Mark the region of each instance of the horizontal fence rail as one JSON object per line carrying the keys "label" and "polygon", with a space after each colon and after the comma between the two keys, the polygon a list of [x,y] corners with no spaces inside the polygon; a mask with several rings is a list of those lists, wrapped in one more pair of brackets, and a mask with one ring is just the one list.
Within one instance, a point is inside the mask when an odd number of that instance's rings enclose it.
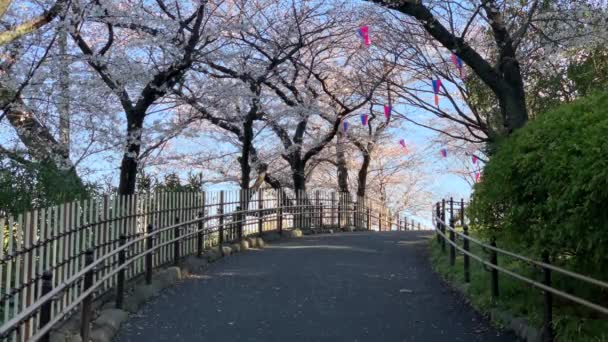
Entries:
{"label": "horizontal fence rail", "polygon": [[[566,292],[552,286],[552,273],[556,273],[600,288],[608,291],[608,283],[597,279],[555,266],[549,263],[549,257],[543,256],[543,262],[497,247],[495,241],[486,243],[469,235],[469,228],[465,218],[466,203],[462,200],[456,203],[452,198],[437,203],[433,207],[433,218],[437,241],[445,253],[447,243],[450,249],[449,254],[450,265],[454,266],[456,253],[460,253],[464,259],[464,279],[467,284],[470,280],[470,259],[477,261],[491,272],[491,294],[494,299],[498,298],[499,292],[498,274],[502,273],[541,290],[544,296],[543,335],[543,341],[554,341],[553,322],[553,295],[594,310],[608,316],[608,308],[602,305]],[[498,255],[509,257],[541,270],[543,280],[539,281],[505,268],[498,265]],[[475,254],[471,250],[471,243],[478,246],[485,252],[489,253],[489,258]],[[462,232],[456,229],[456,221],[461,222]],[[453,210],[455,205],[460,207],[458,211]],[[462,246],[458,245],[458,240],[462,241]],[[445,218],[449,215],[449,219]]]}
{"label": "horizontal fence rail", "polygon": [[202,254],[205,249],[238,241],[246,237],[296,228],[306,231],[341,230],[397,230],[422,229],[412,220],[402,219],[400,214],[393,213],[380,202],[369,198],[353,198],[350,194],[330,191],[290,192],[283,190],[262,189],[257,191],[226,191],[191,193],[163,193],[110,196],[74,202],[0,219],[3,236],[3,244],[0,253],[0,341],[47,341],[51,330],[66,318],[80,312],[83,340],[87,340],[93,300],[112,291],[116,299],[116,307],[122,307],[125,282],[142,275],[149,284],[153,269],[167,265],[176,264],[185,256]]}

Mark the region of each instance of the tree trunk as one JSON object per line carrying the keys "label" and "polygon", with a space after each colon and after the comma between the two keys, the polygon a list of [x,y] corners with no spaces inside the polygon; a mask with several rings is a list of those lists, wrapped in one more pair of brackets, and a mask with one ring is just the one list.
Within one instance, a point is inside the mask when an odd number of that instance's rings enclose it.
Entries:
{"label": "tree trunk", "polygon": [[120,174],[120,180],[118,192],[119,194],[124,195],[134,194],[136,187],[136,180],[138,169],[139,156],[141,148],[141,143],[144,117],[146,115],[139,113],[127,113],[128,122],[126,144],[125,152],[121,163]]}
{"label": "tree trunk", "polygon": [[504,121],[505,132],[508,136],[514,131],[524,126],[528,118],[524,86],[518,61],[508,59],[503,64],[502,73],[508,86],[500,90],[495,92],[498,99]]}
{"label": "tree trunk", "polygon": [[308,210],[304,207],[308,202],[306,194],[306,185],[305,164],[300,160],[299,155],[293,155],[290,164],[295,195],[296,195],[296,205],[297,205],[294,216],[297,228],[304,229],[308,227],[306,218],[309,216],[306,212]]}
{"label": "tree trunk", "polygon": [[337,172],[338,188],[341,193],[345,193],[349,192],[348,181],[348,169],[346,165],[346,160],[344,150],[344,143],[342,133],[338,133],[336,148],[337,164]]}
{"label": "tree trunk", "polygon": [[370,163],[371,161],[371,154],[366,151],[362,151],[363,161],[358,173],[357,186],[357,198],[364,198],[366,194],[367,177]]}
{"label": "tree trunk", "polygon": [[249,120],[245,120],[243,124],[243,134],[240,140],[242,144],[241,156],[239,158],[239,162],[241,170],[241,177],[240,186],[243,191],[249,189],[251,168],[250,161],[250,157],[252,145],[253,135],[253,121]]}
{"label": "tree trunk", "polygon": [[75,169],[64,146],[56,140],[47,127],[41,123],[12,89],[0,83],[0,104],[4,109],[7,119],[16,132],[21,142],[27,147],[30,157],[43,166],[52,178],[58,189],[62,189],[80,194],[84,194],[86,190],[84,184]]}
{"label": "tree trunk", "polygon": [[504,135],[509,135],[514,131],[522,127],[528,119],[528,115],[525,97],[523,78],[516,54],[516,47],[495,1],[482,1],[481,7],[485,9],[499,53],[498,60],[498,70],[461,38],[456,36],[435,18],[429,7],[417,0],[410,0],[402,1],[397,4],[384,0],[369,0],[387,6],[392,6],[395,10],[415,18],[429,34],[446,48],[458,55],[493,92],[499,101],[505,131]]}
{"label": "tree trunk", "polygon": [[60,96],[58,105],[59,117],[59,134],[60,136],[59,141],[64,147],[68,156],[70,149],[70,100],[69,77],[70,69],[67,47],[67,34],[66,29],[61,29],[58,35],[59,54],[61,59],[59,74],[59,84]]}

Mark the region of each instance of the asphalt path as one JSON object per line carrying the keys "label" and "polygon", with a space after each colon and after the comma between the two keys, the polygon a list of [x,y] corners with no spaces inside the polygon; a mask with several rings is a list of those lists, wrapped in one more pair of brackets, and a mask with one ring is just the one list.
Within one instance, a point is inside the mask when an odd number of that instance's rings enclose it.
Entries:
{"label": "asphalt path", "polygon": [[359,232],[309,236],[271,245],[263,250],[256,250],[227,257],[211,265],[204,273],[196,274],[163,292],[161,296],[148,303],[122,327],[115,340],[119,342],[170,341],[358,341],[517,341],[512,334],[499,331],[492,326],[443,283],[431,269],[428,259],[428,232]]}

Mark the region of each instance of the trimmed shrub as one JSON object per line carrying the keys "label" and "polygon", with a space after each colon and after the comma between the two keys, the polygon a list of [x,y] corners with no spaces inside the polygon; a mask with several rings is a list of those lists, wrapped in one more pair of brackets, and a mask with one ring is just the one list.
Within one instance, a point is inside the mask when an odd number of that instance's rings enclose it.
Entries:
{"label": "trimmed shrub", "polygon": [[546,251],[559,263],[575,264],[577,270],[601,276],[608,268],[608,95],[602,92],[556,108],[540,116],[499,144],[497,151],[485,167],[482,181],[475,186],[472,202],[469,211],[476,224],[474,228],[487,237],[497,239],[502,244],[521,250],[526,250],[525,254],[537,257]]}

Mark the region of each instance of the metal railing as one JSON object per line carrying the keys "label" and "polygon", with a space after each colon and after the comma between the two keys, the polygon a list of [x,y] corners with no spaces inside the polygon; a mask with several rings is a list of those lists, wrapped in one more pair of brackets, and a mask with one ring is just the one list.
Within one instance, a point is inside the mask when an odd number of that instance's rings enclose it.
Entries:
{"label": "metal railing", "polygon": [[[544,298],[542,336],[543,341],[553,341],[555,335],[553,327],[553,295],[554,295],[608,316],[608,308],[602,305],[566,292],[552,286],[552,272],[607,290],[608,283],[585,275],[552,265],[547,255],[543,255],[543,260],[539,261],[504,249],[498,248],[495,240],[488,243],[483,242],[469,235],[469,228],[465,218],[465,210],[466,204],[463,200],[456,202],[451,198],[437,203],[433,206],[433,218],[437,240],[443,252],[446,252],[446,244],[449,245],[449,262],[451,266],[455,266],[456,253],[460,253],[463,257],[463,267],[464,279],[465,283],[470,283],[470,258],[482,264],[491,274],[490,283],[492,299],[496,300],[500,295],[498,274],[502,273],[524,283],[540,289],[543,293]],[[541,269],[543,281],[538,281],[521,274],[498,265],[498,255],[503,255],[522,262],[533,267]],[[471,250],[471,243],[478,246],[490,256],[488,258],[475,254]],[[456,221],[461,222],[462,232],[456,229]],[[461,207],[455,213],[454,208],[455,203]],[[446,212],[449,212],[449,223],[446,222]],[[458,240],[462,241],[462,246],[458,245]]]}
{"label": "metal railing", "polygon": [[[284,229],[316,230],[353,228],[363,230],[406,230],[408,226],[379,202],[364,198],[353,200],[350,195],[327,191],[302,192],[289,195],[283,190],[261,190],[257,191],[227,191],[196,193],[170,193],[106,197],[76,202],[26,213],[15,218],[0,219],[4,240],[0,255],[0,281],[3,285],[2,302],[4,321],[0,328],[0,340],[21,341],[48,341],[50,331],[67,317],[77,314],[81,316],[81,338],[88,341],[93,300],[107,293],[114,293],[117,309],[123,306],[126,281],[142,276],[148,284],[152,281],[153,269],[172,264],[178,265],[184,256],[193,255],[201,256],[206,249],[237,241],[249,236],[259,236],[272,231],[282,233]],[[409,229],[416,227],[414,221],[410,221]]]}

